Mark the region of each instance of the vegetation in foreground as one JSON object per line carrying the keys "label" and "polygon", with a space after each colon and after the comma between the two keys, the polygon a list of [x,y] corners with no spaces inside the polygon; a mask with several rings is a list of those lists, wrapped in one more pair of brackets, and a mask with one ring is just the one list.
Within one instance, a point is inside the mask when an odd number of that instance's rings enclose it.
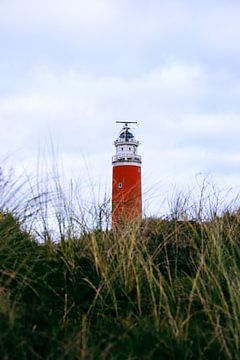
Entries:
{"label": "vegetation in foreground", "polygon": [[[33,188],[31,200],[26,200],[26,195],[21,189],[22,199],[16,196],[16,191],[7,189],[9,184],[0,180],[0,359],[8,360],[35,359],[53,360],[60,359],[107,359],[125,360],[152,359],[240,359],[240,211],[226,211],[220,214],[214,205],[208,212],[202,193],[198,208],[179,197],[168,219],[147,219],[137,226],[126,224],[113,231],[102,228],[110,216],[105,203],[92,211],[96,224],[87,230],[85,216],[86,212],[80,207],[78,214],[73,205],[82,202],[73,199],[71,186],[69,195],[65,196],[58,182],[54,184],[56,191],[43,191],[39,182],[36,195]],[[55,217],[55,232],[50,231],[53,213]],[[189,215],[187,209],[195,209],[194,214]],[[207,195],[205,201],[214,204]],[[203,216],[203,209],[209,214]]]}
{"label": "vegetation in foreground", "polygon": [[30,234],[21,230],[18,221],[10,214],[1,215],[0,223],[0,359],[174,359],[238,359],[240,355],[240,237],[240,217],[236,214],[227,213],[210,221],[190,221],[147,219],[138,228],[124,226],[117,231],[84,231],[76,238],[67,235],[62,237],[60,243],[54,243],[49,236],[40,244]]}

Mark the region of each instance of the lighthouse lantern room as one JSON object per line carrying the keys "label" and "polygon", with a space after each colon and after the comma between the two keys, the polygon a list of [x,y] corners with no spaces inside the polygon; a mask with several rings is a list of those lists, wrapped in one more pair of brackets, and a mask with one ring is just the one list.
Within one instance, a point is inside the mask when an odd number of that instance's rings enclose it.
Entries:
{"label": "lighthouse lantern room", "polygon": [[116,153],[112,159],[113,171],[112,194],[112,223],[113,227],[122,222],[132,222],[141,221],[142,217],[142,200],[141,177],[141,157],[138,153],[138,146],[141,144],[135,138],[129,126],[130,124],[134,124],[137,122],[124,122],[116,121],[124,125],[118,138],[114,142]]}

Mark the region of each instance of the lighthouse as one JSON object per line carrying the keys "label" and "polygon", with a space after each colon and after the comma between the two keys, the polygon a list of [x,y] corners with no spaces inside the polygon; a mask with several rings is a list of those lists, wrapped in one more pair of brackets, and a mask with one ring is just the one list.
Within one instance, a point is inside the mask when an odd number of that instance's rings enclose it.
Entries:
{"label": "lighthouse", "polygon": [[141,157],[138,153],[138,146],[141,144],[135,138],[129,124],[134,124],[137,122],[124,122],[118,121],[116,122],[122,124],[123,127],[118,137],[114,142],[116,152],[112,159],[113,172],[112,183],[112,225],[114,228],[117,224],[124,223],[133,223],[141,221],[142,217],[142,198],[141,175],[141,164],[142,162]]}

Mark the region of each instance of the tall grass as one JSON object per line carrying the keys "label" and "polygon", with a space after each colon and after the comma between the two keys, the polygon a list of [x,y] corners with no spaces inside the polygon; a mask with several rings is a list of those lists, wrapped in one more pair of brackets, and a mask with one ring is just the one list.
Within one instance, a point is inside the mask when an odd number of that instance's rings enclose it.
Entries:
{"label": "tall grass", "polygon": [[[16,206],[14,211],[3,206],[0,221],[0,358],[7,359],[240,359],[240,327],[240,240],[239,236],[240,224],[239,212],[226,210],[219,214],[216,209],[207,208],[206,202],[211,204],[211,196],[202,197],[198,207],[187,198],[176,198],[172,212],[165,219],[147,218],[140,224],[124,224],[113,230],[103,227],[109,220],[108,201],[87,210],[77,206],[78,202],[73,199],[75,192],[72,184],[67,195],[57,180],[55,188],[42,189],[39,185],[32,187],[31,201],[25,201],[25,211],[22,205]],[[95,226],[88,226],[89,213],[95,215]],[[203,213],[212,215],[203,217]]]}

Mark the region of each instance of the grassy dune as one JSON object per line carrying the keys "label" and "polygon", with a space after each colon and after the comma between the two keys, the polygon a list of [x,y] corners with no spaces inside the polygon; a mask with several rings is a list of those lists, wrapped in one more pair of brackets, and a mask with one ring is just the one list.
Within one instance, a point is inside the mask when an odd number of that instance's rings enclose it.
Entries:
{"label": "grassy dune", "polygon": [[72,231],[61,234],[59,243],[54,242],[49,233],[42,243],[37,242],[32,234],[23,231],[17,218],[10,213],[0,216],[0,359],[174,359],[240,359],[240,218],[238,213],[232,214],[227,212],[220,217],[215,215],[210,221],[171,220],[147,219],[139,226],[130,226],[126,225],[115,231],[89,231],[83,230],[75,237]]}

